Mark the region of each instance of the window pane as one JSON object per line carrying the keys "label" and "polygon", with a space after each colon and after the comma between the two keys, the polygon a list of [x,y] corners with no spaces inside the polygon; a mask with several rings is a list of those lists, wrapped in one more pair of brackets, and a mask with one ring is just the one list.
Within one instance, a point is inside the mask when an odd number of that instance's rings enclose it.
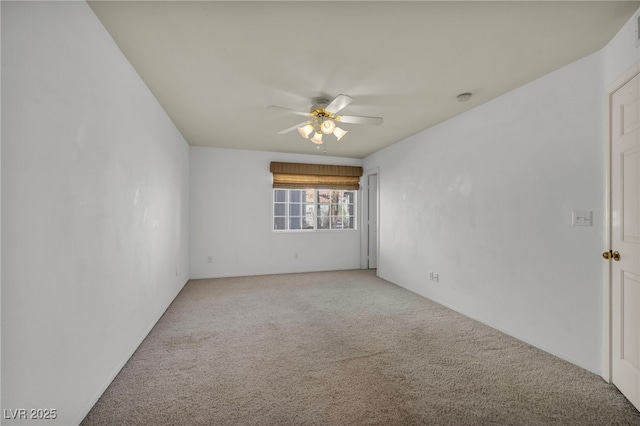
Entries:
{"label": "window pane", "polygon": [[342,197],[345,203],[353,204],[354,202],[355,193],[352,191],[344,191],[343,195]]}
{"label": "window pane", "polygon": [[340,207],[339,211],[341,215],[348,216],[354,216],[353,209],[353,204],[342,204]]}
{"label": "window pane", "polygon": [[277,203],[275,204],[274,205],[274,216],[285,216],[286,214],[286,204],[281,203]]}
{"label": "window pane", "polygon": [[290,190],[290,202],[300,202],[302,198],[302,192],[305,192],[302,190]]}
{"label": "window pane", "polygon": [[301,214],[301,205],[299,204],[290,204],[289,208],[289,212],[290,216],[300,216]]}
{"label": "window pane", "polygon": [[305,215],[303,224],[303,228],[306,229],[312,229],[314,228],[315,216],[315,206],[311,204],[306,204],[305,207]]}
{"label": "window pane", "polygon": [[317,228],[320,229],[330,229],[330,228],[329,205],[319,205],[318,207]]}
{"label": "window pane", "polygon": [[286,218],[282,217],[277,217],[275,218],[274,219],[274,230],[279,230],[286,229]]}
{"label": "window pane", "polygon": [[335,212],[335,216],[341,217],[346,216],[352,216],[354,215],[353,210],[353,205],[340,204],[336,206]]}
{"label": "window pane", "polygon": [[329,216],[329,207],[331,206],[324,204],[320,204],[322,205],[318,205],[318,216]]}
{"label": "window pane", "polygon": [[279,202],[286,202],[286,196],[287,190],[280,189],[276,189],[274,195],[274,201]]}
{"label": "window pane", "polygon": [[332,218],[331,223],[331,229],[341,229],[343,228],[341,220],[337,218]]}
{"label": "window pane", "polygon": [[331,200],[331,193],[334,191],[321,190],[319,191],[318,192],[318,202],[321,203],[329,203]]}
{"label": "window pane", "polygon": [[315,203],[315,190],[311,189],[304,191],[305,201],[308,203]]}
{"label": "window pane", "polygon": [[296,229],[301,229],[301,219],[300,217],[296,217],[294,218],[290,218],[289,221],[289,229],[293,230]]}

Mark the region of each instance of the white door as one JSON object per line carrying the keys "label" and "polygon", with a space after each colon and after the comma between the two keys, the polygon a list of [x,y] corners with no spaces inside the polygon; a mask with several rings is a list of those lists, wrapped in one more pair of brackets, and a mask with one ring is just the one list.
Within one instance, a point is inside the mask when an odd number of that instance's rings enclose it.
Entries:
{"label": "white door", "polygon": [[377,252],[378,242],[377,231],[378,227],[377,223],[378,219],[377,182],[377,174],[373,174],[368,176],[368,235],[368,265],[369,269],[373,269],[377,268]]}
{"label": "white door", "polygon": [[640,409],[640,221],[640,74],[635,77],[615,92],[612,97],[611,156],[611,251],[607,254],[611,255],[611,304],[612,382],[633,404],[636,408]]}

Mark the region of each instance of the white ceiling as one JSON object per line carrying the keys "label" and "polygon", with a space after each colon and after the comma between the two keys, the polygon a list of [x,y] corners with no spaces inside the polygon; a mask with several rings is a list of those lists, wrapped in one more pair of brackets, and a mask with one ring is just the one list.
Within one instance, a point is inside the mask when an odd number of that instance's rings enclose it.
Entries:
{"label": "white ceiling", "polygon": [[[459,2],[337,1],[292,2],[148,1],[96,1],[89,4],[190,145],[308,154],[323,153],[294,131],[281,136],[276,133],[304,120],[300,117],[266,108],[273,104],[308,112],[313,97],[353,96],[354,101],[341,112],[347,115],[383,116],[382,126],[340,125],[350,132],[338,143],[332,135],[324,136],[327,155],[360,158],[474,107],[602,48],[639,7],[639,2],[566,2],[544,1]],[[466,103],[456,102],[456,95],[470,91],[474,97]]]}

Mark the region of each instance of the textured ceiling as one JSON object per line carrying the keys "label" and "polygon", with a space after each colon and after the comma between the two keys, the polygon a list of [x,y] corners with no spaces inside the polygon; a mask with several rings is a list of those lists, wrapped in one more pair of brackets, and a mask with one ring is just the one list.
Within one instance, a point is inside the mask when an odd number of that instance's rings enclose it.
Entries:
{"label": "textured ceiling", "polygon": [[[474,107],[602,48],[638,8],[639,2],[558,2],[552,1],[448,2],[326,2],[112,1],[89,2],[95,13],[191,145],[296,153],[323,153],[294,131],[280,136],[277,132],[302,121],[302,117],[266,108],[272,104],[308,112],[312,98],[348,94],[355,100],[342,111],[346,115],[384,116],[382,126],[342,125],[349,133],[338,143],[330,134],[323,147],[328,155],[360,158]],[[466,103],[456,102],[456,95],[470,91],[474,97]]]}

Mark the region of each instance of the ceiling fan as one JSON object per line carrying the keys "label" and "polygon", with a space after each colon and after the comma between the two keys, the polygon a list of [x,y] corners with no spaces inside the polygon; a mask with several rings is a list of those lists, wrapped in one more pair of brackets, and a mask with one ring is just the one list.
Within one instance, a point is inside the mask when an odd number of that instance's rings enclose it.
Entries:
{"label": "ceiling fan", "polygon": [[304,112],[273,105],[267,108],[281,110],[294,114],[308,117],[308,120],[281,131],[277,134],[283,134],[297,129],[301,136],[318,145],[323,144],[322,137],[323,134],[333,134],[339,140],[348,132],[336,125],[338,123],[380,125],[384,120],[380,117],[354,116],[340,115],[337,114],[354,100],[351,97],[346,95],[340,94],[331,101],[323,98],[314,98],[310,112]]}

